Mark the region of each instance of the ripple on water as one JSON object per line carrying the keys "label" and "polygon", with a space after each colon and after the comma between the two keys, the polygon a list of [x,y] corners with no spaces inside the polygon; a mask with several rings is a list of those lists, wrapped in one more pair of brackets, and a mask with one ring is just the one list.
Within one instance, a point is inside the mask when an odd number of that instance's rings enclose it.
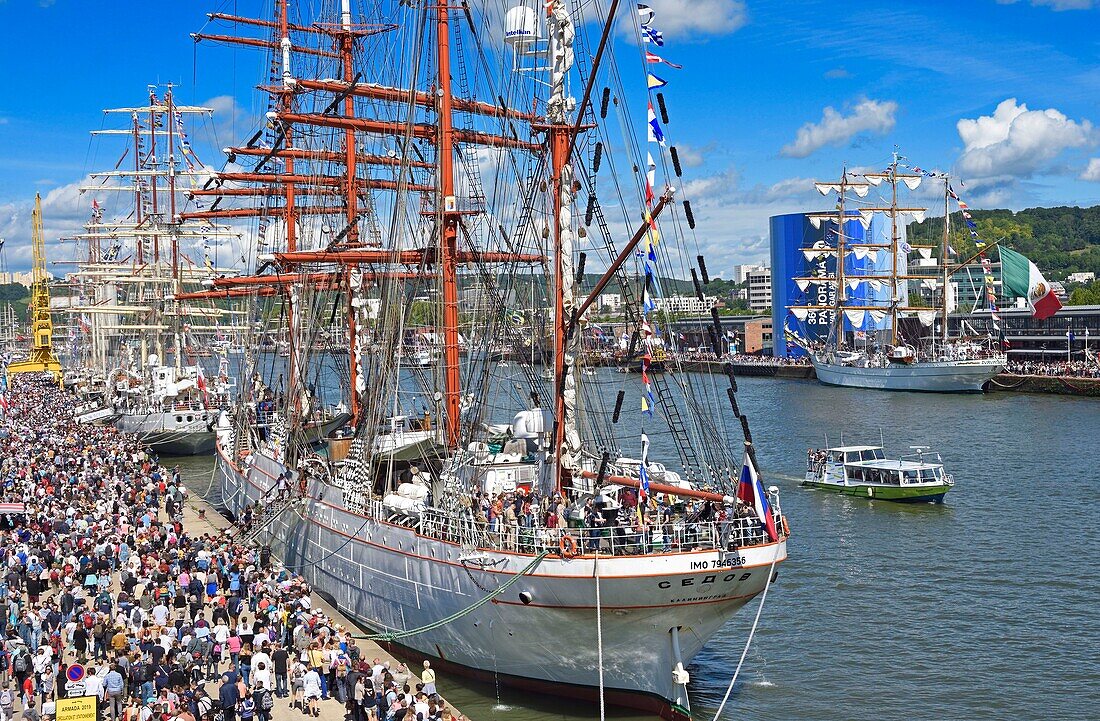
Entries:
{"label": "ripple on water", "polygon": [[[1006,394],[955,396],[880,393],[828,388],[808,382],[741,379],[739,401],[749,414],[765,481],[780,487],[782,506],[791,519],[790,559],[781,567],[777,586],[770,592],[755,641],[724,714],[728,719],[811,719],[855,721],[968,719],[1093,719],[1100,704],[1100,613],[1096,612],[1100,526],[1096,519],[1096,469],[1100,467],[1100,400]],[[940,451],[958,483],[942,505],[907,506],[834,496],[800,488],[806,448],[821,446],[826,429],[832,442],[878,442],[880,430],[891,453],[919,443]],[[590,721],[592,706],[465,682],[446,696],[472,718],[506,713],[514,721]],[[693,710],[708,721],[722,698],[757,608],[752,603],[727,624],[691,665]],[[667,436],[651,431],[651,458],[676,458]],[[209,460],[195,465],[195,485],[210,478]],[[630,712],[608,708],[608,718],[641,721]]]}

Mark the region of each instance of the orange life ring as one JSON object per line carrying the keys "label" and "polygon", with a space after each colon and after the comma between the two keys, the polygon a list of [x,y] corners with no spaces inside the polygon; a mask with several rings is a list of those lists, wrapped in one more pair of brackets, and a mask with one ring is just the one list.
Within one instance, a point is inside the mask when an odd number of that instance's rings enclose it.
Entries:
{"label": "orange life ring", "polygon": [[784,534],[785,538],[790,536],[790,531],[787,519],[785,515],[781,517],[781,521]]}
{"label": "orange life ring", "polygon": [[559,541],[559,547],[560,555],[565,558],[575,558],[578,552],[578,546],[576,541],[571,535],[563,534]]}

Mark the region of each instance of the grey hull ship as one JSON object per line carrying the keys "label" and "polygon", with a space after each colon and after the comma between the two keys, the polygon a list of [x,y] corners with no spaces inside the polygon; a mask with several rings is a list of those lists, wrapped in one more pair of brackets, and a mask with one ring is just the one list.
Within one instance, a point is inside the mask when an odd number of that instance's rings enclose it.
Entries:
{"label": "grey hull ship", "polygon": [[[754,444],[730,366],[725,376],[655,372],[670,317],[659,302],[661,274],[698,277],[700,296],[709,281],[701,256],[688,265],[672,248],[695,247],[690,204],[674,196],[680,168],[674,152],[653,138],[642,152],[635,137],[654,129],[596,85],[616,76],[610,18],[591,5],[552,0],[544,9],[517,2],[502,22],[427,3],[376,3],[360,18],[346,0],[335,14],[288,21],[287,2],[276,3],[276,17],[258,20],[215,14],[213,20],[268,33],[241,43],[278,50],[268,85],[272,110],[251,140],[227,150],[232,164],[194,195],[213,199],[209,207],[182,213],[186,220],[256,217],[251,274],[209,279],[207,291],[177,295],[177,300],[239,300],[254,325],[245,341],[240,399],[217,423],[218,489],[226,510],[241,521],[241,539],[262,543],[384,641],[461,673],[563,695],[639,708],[670,718],[690,717],[688,663],[740,609],[767,588],[787,554],[788,532],[776,489],[766,489],[754,470]],[[618,393],[585,363],[584,345],[603,342],[587,320],[595,297],[611,284],[622,294],[640,373],[617,375]],[[350,420],[318,451],[310,427],[316,408],[346,402]],[[622,205],[601,205],[595,186],[620,183],[614,167],[648,167],[646,187],[622,188]],[[702,323],[716,346],[723,335],[717,313]],[[278,358],[261,352],[266,337],[286,344]],[[198,33],[196,40],[233,43],[230,35]],[[324,339],[347,338],[337,357]],[[651,459],[648,433],[662,441]],[[486,42],[486,26],[506,42]],[[597,282],[581,271],[587,257]],[[655,155],[666,168],[660,185]]]}
{"label": "grey hull ship", "polygon": [[988,381],[1004,368],[1004,358],[958,360],[954,361],[927,361],[910,364],[888,364],[876,366],[866,363],[843,363],[827,357],[814,355],[810,357],[818,379],[827,385],[884,390],[950,393],[969,392],[983,392]]}

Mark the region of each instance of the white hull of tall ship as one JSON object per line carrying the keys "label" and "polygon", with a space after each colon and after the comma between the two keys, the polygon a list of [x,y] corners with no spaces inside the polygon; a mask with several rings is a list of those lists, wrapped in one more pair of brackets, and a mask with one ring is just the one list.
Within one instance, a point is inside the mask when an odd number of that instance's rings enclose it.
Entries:
{"label": "white hull of tall ship", "polygon": [[1004,359],[985,359],[917,362],[910,364],[893,363],[884,367],[864,367],[827,362],[812,356],[812,362],[818,379],[825,384],[848,387],[887,390],[951,393],[964,392],[982,392],[986,383],[1004,367]]}
{"label": "white hull of tall ship", "polygon": [[[612,704],[641,709],[671,719],[689,718],[687,688],[673,680],[677,663],[687,664],[733,614],[764,589],[771,566],[786,559],[785,540],[730,551],[698,550],[636,556],[549,556],[495,600],[436,628],[403,638],[395,644],[454,672],[538,691],[594,700],[598,697],[597,617],[601,619],[605,699]],[[419,629],[466,610],[535,561],[533,554],[473,548],[426,535],[418,529],[381,520],[383,513],[367,515],[346,509],[340,489],[321,483],[308,488],[304,505],[283,511],[259,536],[275,554],[358,621],[381,632]],[[219,481],[224,505],[235,515],[270,491],[286,467],[259,452],[238,466],[219,447]],[[599,579],[599,617],[597,613],[597,570]]]}
{"label": "white hull of tall ship", "polygon": [[132,412],[122,413],[115,423],[116,427],[121,431],[134,434],[144,443],[157,452],[167,455],[200,455],[209,453],[214,449],[216,437],[213,427],[212,416],[208,411],[191,410],[183,412],[173,412],[157,411],[149,413]]}

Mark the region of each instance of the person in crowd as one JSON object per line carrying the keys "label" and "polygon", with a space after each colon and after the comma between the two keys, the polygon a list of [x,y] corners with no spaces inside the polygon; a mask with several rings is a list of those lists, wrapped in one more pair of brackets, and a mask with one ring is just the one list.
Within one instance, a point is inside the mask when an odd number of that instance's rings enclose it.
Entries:
{"label": "person in crowd", "polygon": [[212,721],[218,708],[226,721],[271,721],[276,698],[289,698],[289,706],[316,717],[327,707],[340,719],[337,702],[346,702],[354,719],[375,721],[377,704],[395,702],[403,682],[377,661],[378,673],[361,661],[361,651],[349,634],[313,604],[305,581],[271,559],[260,563],[260,550],[236,543],[229,536],[189,528],[182,470],[167,468],[134,437],[112,428],[81,425],[73,419],[74,397],[48,379],[23,375],[13,378],[0,409],[0,502],[23,504],[24,512],[4,515],[0,533],[0,721],[13,721],[17,712],[30,721],[55,716],[57,695],[65,691],[67,667],[75,662],[85,665],[85,693],[100,699],[100,721]]}

